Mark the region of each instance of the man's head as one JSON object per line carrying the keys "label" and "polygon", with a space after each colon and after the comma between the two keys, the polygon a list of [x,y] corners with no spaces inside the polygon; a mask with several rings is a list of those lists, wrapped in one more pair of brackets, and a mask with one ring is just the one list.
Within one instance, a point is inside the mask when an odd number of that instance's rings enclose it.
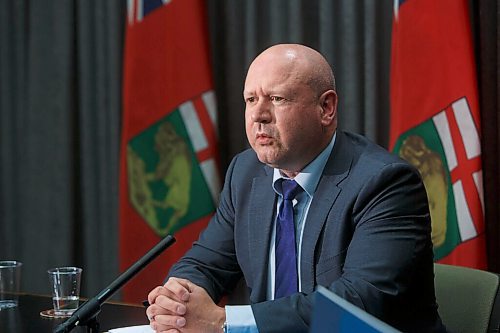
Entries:
{"label": "man's head", "polygon": [[246,78],[244,91],[246,128],[247,137],[251,146],[256,152],[260,161],[273,167],[278,168],[291,177],[300,171],[309,163],[328,145],[337,126],[337,98],[332,70],[325,58],[318,52],[305,46],[296,44],[281,44],[270,47],[257,56],[250,66]]}

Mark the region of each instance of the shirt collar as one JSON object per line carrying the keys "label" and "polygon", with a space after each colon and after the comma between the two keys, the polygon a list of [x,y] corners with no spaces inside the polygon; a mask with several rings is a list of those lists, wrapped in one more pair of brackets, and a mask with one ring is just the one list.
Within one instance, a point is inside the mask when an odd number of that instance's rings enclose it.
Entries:
{"label": "shirt collar", "polygon": [[[304,190],[312,198],[317,187],[318,183],[327,161],[332,151],[336,138],[336,132],[335,132],[330,142],[326,148],[310,163],[300,172],[298,173],[294,179]],[[288,177],[282,175],[279,169],[274,168],[273,175],[273,187],[276,193],[280,193],[275,187],[276,181],[280,179],[288,179]]]}

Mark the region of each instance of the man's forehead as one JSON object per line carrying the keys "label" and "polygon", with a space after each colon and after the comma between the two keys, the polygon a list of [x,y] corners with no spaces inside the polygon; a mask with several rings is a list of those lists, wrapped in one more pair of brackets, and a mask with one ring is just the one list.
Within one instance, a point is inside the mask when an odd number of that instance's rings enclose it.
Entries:
{"label": "man's forehead", "polygon": [[245,82],[244,90],[244,94],[255,93],[255,91],[264,91],[265,93],[282,92],[294,90],[303,84],[305,85],[304,78],[296,73],[288,71],[282,72],[266,72],[259,76],[260,73],[251,74],[251,76],[247,76],[247,80]]}
{"label": "man's forehead", "polygon": [[305,73],[304,67],[292,62],[274,61],[265,62],[255,63],[250,67],[247,73],[246,82],[250,81],[254,82],[269,81],[279,82],[286,81],[290,79],[303,77]]}

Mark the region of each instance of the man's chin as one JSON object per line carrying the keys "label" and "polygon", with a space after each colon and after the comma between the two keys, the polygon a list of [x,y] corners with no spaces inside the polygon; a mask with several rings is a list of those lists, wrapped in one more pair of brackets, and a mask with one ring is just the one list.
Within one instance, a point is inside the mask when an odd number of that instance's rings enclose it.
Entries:
{"label": "man's chin", "polygon": [[275,168],[279,168],[279,166],[278,159],[275,157],[277,156],[270,156],[269,152],[262,152],[256,151],[257,156],[260,162],[261,162],[271,167]]}

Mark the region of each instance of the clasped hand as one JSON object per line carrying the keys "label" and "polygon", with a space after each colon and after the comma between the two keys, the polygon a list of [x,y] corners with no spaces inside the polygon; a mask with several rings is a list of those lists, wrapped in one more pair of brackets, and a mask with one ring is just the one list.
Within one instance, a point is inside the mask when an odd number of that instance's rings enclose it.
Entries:
{"label": "clasped hand", "polygon": [[148,298],[150,305],[146,311],[152,329],[158,332],[166,332],[170,333],[179,332],[214,332],[218,333],[222,332],[222,326],[225,321],[225,312],[224,308],[217,306],[205,290],[188,280],[172,277],[162,286],[158,286],[149,293]]}

